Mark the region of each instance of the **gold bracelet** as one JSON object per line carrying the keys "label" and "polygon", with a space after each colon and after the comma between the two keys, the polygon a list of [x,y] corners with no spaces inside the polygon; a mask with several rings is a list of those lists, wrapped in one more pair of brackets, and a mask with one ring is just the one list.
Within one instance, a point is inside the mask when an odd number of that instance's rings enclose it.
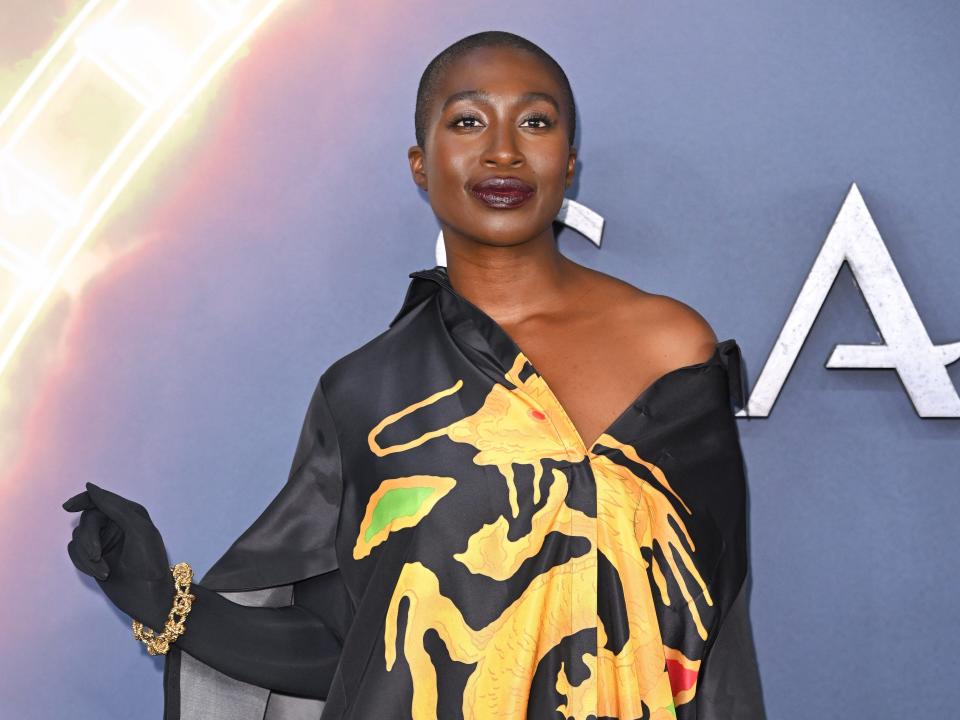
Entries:
{"label": "gold bracelet", "polygon": [[[190,585],[192,578],[192,569],[189,564],[182,562],[170,567],[174,578],[176,594],[162,634],[156,635],[152,629],[144,627],[140,621],[134,619],[132,625],[134,638],[141,641],[145,644],[150,655],[166,654],[170,645],[185,632],[184,622],[191,609],[195,596],[189,593]],[[173,619],[176,614],[180,616],[178,620]]]}

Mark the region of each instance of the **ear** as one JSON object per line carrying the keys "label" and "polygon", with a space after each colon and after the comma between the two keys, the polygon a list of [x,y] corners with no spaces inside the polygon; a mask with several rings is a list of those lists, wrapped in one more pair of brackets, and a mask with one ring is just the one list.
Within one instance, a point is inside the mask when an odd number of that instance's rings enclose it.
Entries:
{"label": "ear", "polygon": [[422,149],[419,145],[413,145],[408,150],[408,159],[413,179],[416,184],[422,189],[426,191],[428,187],[426,174],[424,168],[424,153]]}
{"label": "ear", "polygon": [[575,147],[571,146],[569,151],[568,162],[565,180],[565,188],[569,188],[573,181],[575,173],[577,150]]}

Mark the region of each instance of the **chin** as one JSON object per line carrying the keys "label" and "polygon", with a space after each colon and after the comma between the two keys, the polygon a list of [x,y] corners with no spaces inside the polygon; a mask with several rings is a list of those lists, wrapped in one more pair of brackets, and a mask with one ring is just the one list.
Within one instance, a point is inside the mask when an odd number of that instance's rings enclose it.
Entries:
{"label": "chin", "polygon": [[467,234],[472,237],[481,238],[487,244],[499,246],[513,246],[531,240],[542,232],[542,228],[525,223],[498,223],[477,227]]}
{"label": "chin", "polygon": [[464,229],[464,234],[472,237],[483,238],[485,242],[503,246],[519,244],[535,237],[551,226],[553,218],[540,218],[521,207],[514,210],[491,210],[480,218],[472,218],[473,222],[458,226]]}

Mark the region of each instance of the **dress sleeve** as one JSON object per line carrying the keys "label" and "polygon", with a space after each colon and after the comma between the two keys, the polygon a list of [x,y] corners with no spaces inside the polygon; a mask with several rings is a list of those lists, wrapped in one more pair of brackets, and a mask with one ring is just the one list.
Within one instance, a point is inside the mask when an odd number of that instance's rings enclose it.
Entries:
{"label": "dress sleeve", "polygon": [[748,610],[745,579],[720,628],[715,642],[708,657],[702,681],[697,693],[697,720],[766,720],[757,660]]}
{"label": "dress sleeve", "polygon": [[[737,565],[745,569],[733,601],[724,617],[716,638],[706,659],[702,678],[698,684],[697,697],[697,720],[766,720],[758,666],[747,602],[749,567],[745,534],[746,522],[746,504],[738,506],[738,540],[730,545],[738,548],[739,558]],[[720,343],[720,359],[727,372],[730,410],[734,413],[747,406],[746,375],[739,346],[733,339]],[[738,433],[734,430],[729,437],[738,459],[737,478],[744,483],[743,456]],[[732,413],[729,420],[733,429],[735,424]]]}
{"label": "dress sleeve", "polygon": [[[240,536],[197,583],[239,605],[266,607],[299,606],[321,620],[336,641],[323,643],[324,661],[332,668],[338,659],[333,653],[338,652],[352,619],[352,604],[339,570],[335,546],[342,486],[342,470],[337,430],[324,392],[322,376],[309,402],[287,481],[259,517]],[[284,694],[225,675],[174,645],[165,657],[164,682],[164,720],[282,720],[320,717],[323,700]]]}

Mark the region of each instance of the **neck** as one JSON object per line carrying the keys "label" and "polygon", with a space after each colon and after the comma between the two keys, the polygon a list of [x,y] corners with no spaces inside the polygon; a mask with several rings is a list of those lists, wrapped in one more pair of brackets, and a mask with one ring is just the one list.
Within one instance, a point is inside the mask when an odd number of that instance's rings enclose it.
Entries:
{"label": "neck", "polygon": [[539,236],[518,244],[501,246],[484,243],[462,237],[447,228],[443,228],[447,262],[447,274],[451,285],[455,291],[498,321],[507,324],[517,323],[530,316],[556,307],[560,304],[565,287],[569,286],[573,263],[559,252],[551,226]]}

